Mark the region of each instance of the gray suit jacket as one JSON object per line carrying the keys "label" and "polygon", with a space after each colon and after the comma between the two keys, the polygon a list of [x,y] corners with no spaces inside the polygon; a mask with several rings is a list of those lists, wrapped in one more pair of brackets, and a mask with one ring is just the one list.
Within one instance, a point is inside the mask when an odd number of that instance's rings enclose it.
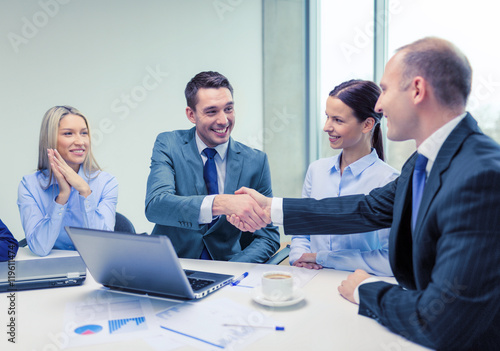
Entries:
{"label": "gray suit jacket", "polygon": [[393,331],[411,340],[432,348],[455,350],[498,350],[500,340],[500,146],[480,131],[475,120],[468,114],[450,134],[440,149],[426,184],[414,233],[411,232],[412,174],[416,159],[415,153],[403,167],[400,177],[382,188],[375,189],[367,196],[351,196],[317,201],[310,199],[283,199],[285,234],[351,233],[391,227],[389,246],[390,263],[399,286],[382,282],[365,284],[359,287],[360,300],[359,313],[375,319]]}
{"label": "gray suit jacket", "polygon": [[[152,234],[167,235],[171,240],[180,258],[199,258],[204,244],[214,260],[224,260],[263,263],[279,249],[279,233],[277,227],[270,225],[254,233],[252,243],[242,251],[240,244],[241,232],[227,221],[224,215],[209,229],[207,224],[199,224],[198,220],[202,201],[207,194],[207,190],[203,177],[203,162],[196,146],[195,128],[188,130],[179,130],[159,134],[156,140],[151,161],[151,169],[147,184],[146,207],[146,216],[149,221],[156,223]],[[237,142],[230,138],[227,157],[224,192],[231,195],[242,186],[252,188],[268,196],[272,196],[270,172],[266,154]]]}

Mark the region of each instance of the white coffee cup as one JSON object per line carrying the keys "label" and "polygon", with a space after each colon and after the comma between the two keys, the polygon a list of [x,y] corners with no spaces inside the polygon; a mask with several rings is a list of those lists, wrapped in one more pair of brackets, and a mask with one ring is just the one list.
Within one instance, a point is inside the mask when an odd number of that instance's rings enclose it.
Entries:
{"label": "white coffee cup", "polygon": [[262,278],[262,293],[263,297],[271,301],[284,301],[288,300],[292,297],[293,293],[294,283],[292,274],[288,272],[280,271],[271,271],[263,273]]}

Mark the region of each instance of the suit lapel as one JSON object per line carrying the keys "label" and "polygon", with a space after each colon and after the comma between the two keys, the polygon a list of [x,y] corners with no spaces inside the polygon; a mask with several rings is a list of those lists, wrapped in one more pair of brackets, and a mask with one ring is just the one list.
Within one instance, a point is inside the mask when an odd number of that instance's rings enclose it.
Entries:
{"label": "suit lapel", "polygon": [[243,167],[243,158],[241,154],[241,151],[237,143],[231,138],[230,139],[228,149],[226,165],[226,174],[224,188],[224,194],[233,194],[239,187],[239,182],[241,174]]}
{"label": "suit lapel", "polygon": [[404,212],[404,208],[407,204],[411,204],[411,199],[408,199],[408,194],[411,194],[411,186],[412,178],[412,174],[415,164],[417,156],[416,151],[408,160],[404,166],[401,174],[399,178],[398,177],[397,191],[394,202],[393,224],[398,225],[402,221],[402,217]]}
{"label": "suit lapel", "polygon": [[416,159],[416,153],[414,153],[403,167],[401,174],[397,181],[397,190],[394,201],[393,212],[393,223],[391,229],[391,234],[389,238],[389,255],[391,267],[396,278],[402,285],[408,288],[412,288],[415,286],[413,269],[412,252],[412,239],[410,223],[411,223],[411,188],[412,174]]}
{"label": "suit lapel", "polygon": [[198,195],[207,195],[207,191],[205,182],[203,178],[203,162],[198,150],[196,143],[195,134],[195,128],[193,128],[183,137],[183,145],[181,145],[181,150],[182,154],[187,166],[188,170],[193,176],[194,182],[194,186]]}
{"label": "suit lapel", "polygon": [[466,117],[457,125],[447,138],[441,147],[432,168],[424,190],[415,228],[414,239],[417,239],[420,234],[421,236],[421,225],[425,219],[429,208],[438,191],[441,188],[443,175],[449,167],[454,157],[467,137],[474,132],[479,132],[476,122],[468,112]]}

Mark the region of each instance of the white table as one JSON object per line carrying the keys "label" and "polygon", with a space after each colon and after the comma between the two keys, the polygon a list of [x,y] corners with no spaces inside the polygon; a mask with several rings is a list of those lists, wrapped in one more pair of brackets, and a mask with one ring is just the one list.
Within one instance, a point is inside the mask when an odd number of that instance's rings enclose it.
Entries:
{"label": "white table", "polygon": [[[324,268],[303,289],[307,298],[296,305],[287,307],[264,307],[252,301],[250,288],[248,293],[237,292],[234,288],[224,288],[210,295],[204,299],[228,298],[236,302],[258,310],[283,324],[287,329],[283,332],[273,332],[249,346],[248,350],[425,350],[425,348],[408,341],[391,332],[371,319],[357,314],[358,307],[342,298],[337,291],[338,285],[349,273]],[[100,287],[89,274],[83,286],[16,292],[17,322],[17,343],[13,345],[7,341],[8,336],[5,332],[9,317],[7,312],[9,301],[6,293],[0,293],[0,331],[0,350],[46,351],[59,350],[65,341],[64,322],[65,305],[68,303],[88,300]],[[211,271],[239,276],[242,272],[252,270],[254,264],[182,259],[183,268]],[[142,340],[135,340],[124,342],[98,345],[90,347],[72,348],[70,350],[151,350],[150,346]],[[171,302],[152,298],[154,310],[160,311],[170,306]],[[269,270],[279,269],[279,266],[269,266]],[[187,345],[179,350],[192,350]]]}

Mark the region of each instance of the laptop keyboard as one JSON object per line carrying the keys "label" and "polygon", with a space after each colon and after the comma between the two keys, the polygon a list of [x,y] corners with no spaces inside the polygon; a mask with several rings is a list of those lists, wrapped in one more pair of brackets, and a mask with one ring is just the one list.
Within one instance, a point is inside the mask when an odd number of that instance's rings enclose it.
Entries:
{"label": "laptop keyboard", "polygon": [[211,284],[215,281],[212,280],[200,279],[192,278],[188,277],[188,280],[194,292],[202,289]]}

